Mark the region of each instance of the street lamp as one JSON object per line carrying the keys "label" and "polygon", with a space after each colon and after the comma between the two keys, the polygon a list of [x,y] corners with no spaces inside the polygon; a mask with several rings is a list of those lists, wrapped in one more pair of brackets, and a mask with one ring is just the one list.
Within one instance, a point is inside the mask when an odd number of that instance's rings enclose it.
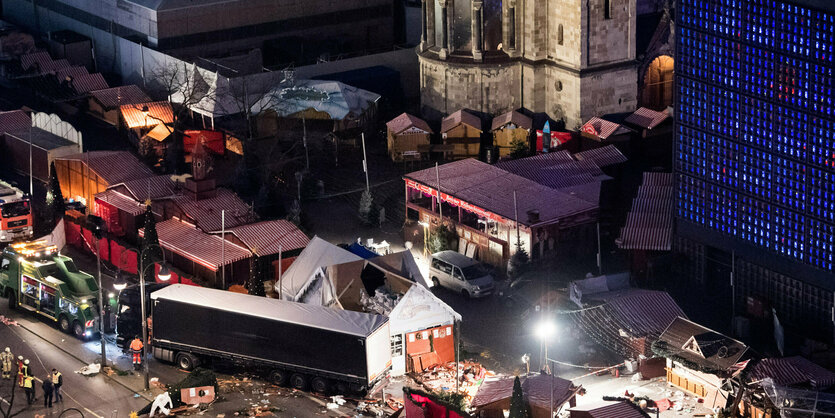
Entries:
{"label": "street lamp", "polygon": [[418,224],[423,227],[424,231],[424,235],[423,239],[424,243],[424,249],[423,253],[424,257],[426,257],[428,253],[429,226],[430,227],[429,223],[422,221],[418,221]]}
{"label": "street lamp", "polygon": [[[141,315],[143,335],[143,347],[147,353],[148,347],[148,329],[146,308],[145,273],[148,268],[155,265],[155,263],[151,263],[147,265],[143,265],[143,256],[145,252],[155,247],[161,250],[163,260],[162,261],[160,270],[156,276],[163,281],[168,281],[171,276],[169,269],[166,264],[165,259],[165,253],[163,248],[157,244],[151,244],[138,253],[140,264],[139,272],[140,288]],[[143,354],[144,389],[149,391],[149,370],[147,360]],[[126,287],[126,283],[121,281],[113,285],[116,289],[121,291]]]}

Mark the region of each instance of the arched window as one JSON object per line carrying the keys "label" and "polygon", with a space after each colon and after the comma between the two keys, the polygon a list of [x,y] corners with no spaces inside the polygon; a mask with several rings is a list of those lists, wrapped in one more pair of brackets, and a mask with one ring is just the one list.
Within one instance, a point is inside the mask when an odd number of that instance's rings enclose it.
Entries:
{"label": "arched window", "polygon": [[557,35],[557,41],[558,45],[563,45],[564,41],[564,33],[563,24],[559,24],[558,26]]}

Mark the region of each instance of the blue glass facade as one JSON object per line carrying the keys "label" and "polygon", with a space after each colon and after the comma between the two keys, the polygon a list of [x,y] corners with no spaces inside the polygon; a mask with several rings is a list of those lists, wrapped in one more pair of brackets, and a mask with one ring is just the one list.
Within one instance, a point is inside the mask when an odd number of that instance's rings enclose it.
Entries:
{"label": "blue glass facade", "polygon": [[832,11],[775,0],[678,0],[676,76],[676,147],[674,154],[678,185],[676,207],[678,220],[699,229],[742,240],[756,247],[826,272],[835,272],[835,105],[833,101],[835,50],[835,15]]}

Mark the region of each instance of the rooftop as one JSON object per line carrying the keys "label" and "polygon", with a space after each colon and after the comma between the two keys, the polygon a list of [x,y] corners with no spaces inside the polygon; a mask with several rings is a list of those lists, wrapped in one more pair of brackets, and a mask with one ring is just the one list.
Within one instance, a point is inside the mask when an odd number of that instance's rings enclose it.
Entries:
{"label": "rooftop", "polygon": [[274,88],[271,93],[267,95],[252,106],[252,111],[256,114],[268,109],[275,111],[279,117],[290,117],[298,113],[311,109],[328,114],[331,119],[338,120],[358,117],[381,98],[380,95],[336,81],[316,80],[297,80],[293,86]]}
{"label": "rooftop", "polygon": [[[537,373],[519,376],[524,397],[531,407],[536,407],[548,410],[552,399],[555,410],[570,399],[580,388],[573,385],[571,381],[554,376]],[[482,409],[508,409],[510,399],[512,394],[515,377],[511,376],[498,376],[486,378],[471,401],[471,406],[477,410]]]}
{"label": "rooftop", "polygon": [[597,166],[602,167],[619,164],[626,162],[627,158],[622,154],[618,148],[610,144],[602,147],[579,152],[573,155],[577,160],[584,161],[593,161]]}
{"label": "rooftop", "polygon": [[0,133],[17,131],[23,129],[27,129],[33,124],[28,113],[22,110],[13,110],[11,111],[0,112]]}
{"label": "rooftop", "polygon": [[620,249],[660,251],[670,251],[672,244],[673,216],[673,202],[674,178],[672,173],[665,173],[645,172],[643,183],[639,188],[637,194],[632,203],[632,207],[627,216],[626,222],[615,242]]}
{"label": "rooftop", "polygon": [[386,123],[388,130],[394,134],[398,134],[412,127],[422,130],[429,133],[433,133],[433,132],[427,123],[422,119],[404,112],[390,121]]}
{"label": "rooftop", "polygon": [[[160,101],[156,102],[125,104],[120,107],[121,113],[126,125],[130,129],[151,126],[155,126],[161,123],[173,123],[173,112],[171,104],[166,101]],[[147,105],[147,116],[143,110]]]}
{"label": "rooftop", "polygon": [[[514,219],[514,193],[515,191],[520,223],[529,226],[554,223],[575,215],[590,213],[597,210],[598,204],[581,199],[570,194],[553,189],[526,178],[474,159],[464,159],[439,166],[438,171],[441,182],[441,191],[455,198],[493,213],[509,220]],[[406,174],[405,178],[437,188],[436,172],[435,167]],[[539,211],[539,219],[531,222],[526,213]]]}
{"label": "rooftop", "polygon": [[470,113],[463,109],[461,109],[449,115],[442,120],[441,132],[445,133],[463,123],[472,127],[480,131],[482,130],[482,126],[480,118],[471,113]]}
{"label": "rooftop", "polygon": [[132,180],[147,178],[154,175],[152,171],[132,154],[126,151],[89,151],[89,152],[56,158],[56,160],[70,160],[79,161],[84,164],[89,163],[89,168],[101,178],[110,185],[116,184]]}
{"label": "rooftop", "polygon": [[719,372],[725,372],[731,369],[746,353],[748,348],[744,343],[726,336],[682,317],[677,317],[660,336],[659,341],[664,342],[669,353],[674,358],[679,357],[695,363],[704,365]]}
{"label": "rooftop", "polygon": [[593,117],[581,127],[581,131],[585,133],[596,137],[602,140],[608,139],[609,137],[624,134],[632,131],[629,128],[614,122],[609,121],[595,116]]}
{"label": "rooftop", "polygon": [[568,411],[586,412],[588,417],[595,418],[649,418],[649,415],[632,402],[628,401],[606,401],[604,400],[593,403],[575,407],[571,407]]}
{"label": "rooftop", "polygon": [[[176,218],[173,218],[156,224],[160,244],[163,248],[181,255],[211,270],[216,271],[223,265],[227,265],[251,257],[250,251],[227,240],[223,245],[223,239],[218,236],[204,233],[195,226]],[[144,229],[139,229],[140,236],[144,236]]]}
{"label": "rooftop", "polygon": [[[252,219],[251,208],[232,191],[224,188],[217,188],[215,197],[197,200],[190,196],[182,195],[174,198],[175,204],[184,212],[185,216],[193,221],[199,228],[208,233],[220,231],[223,226],[228,229],[249,223]],[[225,209],[225,225],[222,225],[222,213]]]}
{"label": "rooftop", "polygon": [[666,111],[662,112],[656,111],[645,107],[641,107],[625,119],[625,122],[638,126],[645,129],[653,129],[669,118],[669,115]]}
{"label": "rooftop", "polygon": [[98,90],[90,91],[91,96],[101,103],[103,107],[109,109],[116,108],[122,105],[127,105],[150,102],[151,100],[137,85],[128,85]]}
{"label": "rooftop", "polygon": [[532,128],[532,119],[529,117],[517,111],[513,110],[497,116],[493,118],[491,131],[503,128],[511,123],[517,127],[529,130]]}
{"label": "rooftop", "polygon": [[255,254],[259,256],[263,256],[277,254],[281,251],[286,252],[305,248],[310,240],[296,225],[286,220],[272,220],[237,226],[229,230],[237,237]]}
{"label": "rooftop", "polygon": [[91,74],[82,74],[72,77],[71,84],[76,93],[81,94],[87,93],[95,90],[99,90],[108,88],[108,84],[100,73],[95,73]]}
{"label": "rooftop", "polygon": [[67,146],[76,146],[77,144],[65,138],[56,135],[52,133],[36,127],[28,127],[30,128],[20,129],[14,132],[7,132],[6,136],[16,138],[24,142],[29,143],[31,138],[32,145],[38,148],[46,150],[51,150]]}

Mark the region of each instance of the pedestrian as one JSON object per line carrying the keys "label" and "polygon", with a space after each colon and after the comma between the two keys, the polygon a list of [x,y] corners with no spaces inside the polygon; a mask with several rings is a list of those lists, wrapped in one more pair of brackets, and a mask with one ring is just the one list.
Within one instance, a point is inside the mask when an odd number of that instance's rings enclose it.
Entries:
{"label": "pedestrian", "polygon": [[23,372],[24,364],[24,360],[23,356],[18,356],[17,360],[17,364],[18,384],[20,388],[24,387],[24,376]]}
{"label": "pedestrian", "polygon": [[63,379],[62,374],[54,368],[52,370],[52,380],[54,388],[54,397],[56,402],[63,402],[63,397],[61,393],[61,388],[63,383]]}
{"label": "pedestrian", "polygon": [[14,356],[11,352],[9,347],[6,347],[4,351],[0,355],[0,365],[2,365],[2,379],[11,379],[11,372],[14,360]]}
{"label": "pedestrian", "polygon": [[54,390],[54,385],[52,381],[52,375],[47,372],[45,380],[43,380],[42,387],[44,395],[44,407],[52,407],[53,394]]}
{"label": "pedestrian", "polygon": [[130,345],[130,349],[133,355],[132,357],[134,368],[138,370],[141,365],[142,360],[141,358],[143,346],[142,342],[137,335]]}
{"label": "pedestrian", "polygon": [[32,376],[25,376],[24,379],[24,384],[23,386],[25,393],[28,405],[31,405],[35,399],[35,395],[33,383],[34,379]]}

